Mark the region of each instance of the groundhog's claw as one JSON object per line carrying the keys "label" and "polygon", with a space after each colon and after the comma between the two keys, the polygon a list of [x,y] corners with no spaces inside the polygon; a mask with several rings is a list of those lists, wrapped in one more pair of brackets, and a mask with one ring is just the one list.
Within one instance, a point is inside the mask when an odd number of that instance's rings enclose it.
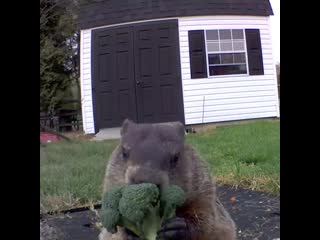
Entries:
{"label": "groundhog's claw", "polygon": [[187,240],[191,239],[189,230],[186,222],[185,219],[181,218],[173,218],[164,223],[161,229],[158,233],[157,236],[157,240],[180,240],[182,239]]}

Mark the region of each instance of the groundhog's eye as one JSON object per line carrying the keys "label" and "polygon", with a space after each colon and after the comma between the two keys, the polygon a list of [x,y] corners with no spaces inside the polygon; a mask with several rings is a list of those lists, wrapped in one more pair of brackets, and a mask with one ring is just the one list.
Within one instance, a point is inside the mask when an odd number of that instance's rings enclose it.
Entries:
{"label": "groundhog's eye", "polygon": [[170,165],[171,167],[175,167],[179,159],[179,153],[176,153],[178,154],[174,154],[171,158],[170,161]]}
{"label": "groundhog's eye", "polygon": [[122,148],[122,155],[123,159],[125,159],[129,158],[129,150],[123,147]]}

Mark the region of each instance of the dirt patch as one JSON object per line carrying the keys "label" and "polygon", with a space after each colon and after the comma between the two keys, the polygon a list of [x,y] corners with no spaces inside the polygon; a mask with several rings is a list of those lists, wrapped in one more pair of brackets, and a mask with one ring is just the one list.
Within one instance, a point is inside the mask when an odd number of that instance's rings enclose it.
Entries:
{"label": "dirt patch", "polygon": [[44,221],[40,221],[40,240],[57,240],[64,239],[65,237],[63,233],[61,232],[59,228],[51,226],[50,223],[49,225],[45,219]]}
{"label": "dirt patch", "polygon": [[[59,231],[64,233],[59,235],[60,236],[59,240],[98,240],[99,230],[96,226],[97,217],[93,211],[83,211],[81,212],[76,212],[74,213],[48,217],[45,219],[46,225],[46,229],[42,230],[43,234],[41,235],[52,237],[50,238],[43,238],[40,240],[53,240],[55,235],[50,232],[55,232]],[[40,223],[44,220],[42,219]],[[49,233],[46,233],[47,230]]]}
{"label": "dirt patch", "polygon": [[[235,189],[224,186],[218,188],[218,194],[221,200],[233,218],[237,226],[238,240],[272,240],[280,238],[280,198],[278,197],[271,196],[265,193],[257,192],[244,189]],[[96,225],[97,217],[93,211],[83,211],[74,213],[50,217],[45,219],[47,229],[55,229],[56,232],[61,232],[59,240],[71,240],[75,239],[80,240],[94,240],[98,239],[99,231]],[[41,240],[51,240],[54,238],[41,238]]]}
{"label": "dirt patch", "polygon": [[218,193],[221,200],[230,213],[230,214],[236,223],[239,240],[271,240],[280,238],[280,198],[274,197],[264,193],[241,189],[235,190],[228,187],[220,187]]}

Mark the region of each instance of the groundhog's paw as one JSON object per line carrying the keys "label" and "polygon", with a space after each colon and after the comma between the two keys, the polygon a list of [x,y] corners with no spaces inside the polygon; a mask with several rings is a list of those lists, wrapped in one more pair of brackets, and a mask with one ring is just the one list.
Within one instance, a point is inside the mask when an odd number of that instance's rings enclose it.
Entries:
{"label": "groundhog's paw", "polygon": [[126,237],[126,240],[142,240],[140,238],[130,231],[126,229],[125,230],[127,239]]}
{"label": "groundhog's paw", "polygon": [[191,239],[190,234],[190,230],[189,232],[188,226],[184,218],[174,218],[165,222],[162,226],[160,230],[157,235],[157,240],[179,240],[183,239],[185,240],[189,240]]}

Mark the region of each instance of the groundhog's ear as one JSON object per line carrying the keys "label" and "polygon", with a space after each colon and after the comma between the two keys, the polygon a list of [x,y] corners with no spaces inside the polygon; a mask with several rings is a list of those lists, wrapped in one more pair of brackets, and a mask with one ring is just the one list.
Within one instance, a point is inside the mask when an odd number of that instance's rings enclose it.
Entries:
{"label": "groundhog's ear", "polygon": [[122,136],[126,133],[127,133],[129,128],[136,123],[134,123],[134,122],[129,119],[125,119],[122,125],[120,133],[121,133],[121,137]]}

